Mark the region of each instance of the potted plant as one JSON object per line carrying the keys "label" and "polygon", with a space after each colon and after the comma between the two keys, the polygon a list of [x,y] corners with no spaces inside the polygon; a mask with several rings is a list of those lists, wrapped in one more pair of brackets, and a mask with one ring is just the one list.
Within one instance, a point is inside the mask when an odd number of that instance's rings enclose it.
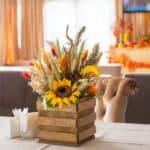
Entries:
{"label": "potted plant", "polygon": [[55,42],[51,42],[52,48],[50,52],[46,52],[43,48],[41,51],[41,57],[33,60],[29,68],[29,72],[25,76],[30,79],[29,84],[33,89],[36,92],[40,95],[43,101],[43,107],[39,111],[39,120],[38,118],[39,132],[38,137],[40,142],[44,142],[60,144],[75,145],[80,145],[82,142],[94,137],[95,130],[94,120],[95,122],[95,114],[94,110],[95,102],[95,97],[97,93],[97,90],[95,86],[95,83],[100,74],[100,70],[98,64],[102,54],[99,50],[99,45],[95,44],[90,54],[88,50],[85,50],[85,41],[81,41],[81,37],[86,27],[82,27],[76,35],[74,40],[68,35],[69,26],[67,26],[66,31],[66,35],[68,42],[68,47],[61,48],[58,40]]}

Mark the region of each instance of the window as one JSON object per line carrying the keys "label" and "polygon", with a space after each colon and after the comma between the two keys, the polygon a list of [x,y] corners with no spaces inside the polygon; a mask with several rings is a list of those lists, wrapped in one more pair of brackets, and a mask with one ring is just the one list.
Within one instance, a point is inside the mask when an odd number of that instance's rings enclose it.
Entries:
{"label": "window", "polygon": [[69,25],[71,34],[76,32],[81,26],[85,25],[87,28],[87,30],[84,36],[84,39],[86,39],[87,46],[91,48],[92,45],[97,42],[100,43],[101,50],[104,52],[104,56],[102,62],[102,63],[106,62],[108,48],[115,40],[111,32],[110,26],[114,23],[115,19],[115,0],[107,0],[103,1],[97,0],[45,0],[44,9],[44,37],[45,41],[51,41],[57,38],[58,37],[62,44],[66,42],[65,35],[65,28],[68,23]]}

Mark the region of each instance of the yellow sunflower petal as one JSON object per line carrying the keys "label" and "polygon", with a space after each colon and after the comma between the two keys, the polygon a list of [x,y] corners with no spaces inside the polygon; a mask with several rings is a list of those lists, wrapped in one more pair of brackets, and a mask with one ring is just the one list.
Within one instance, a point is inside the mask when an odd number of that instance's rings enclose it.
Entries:
{"label": "yellow sunflower petal", "polygon": [[100,70],[98,66],[94,65],[89,65],[85,66],[81,71],[80,74],[83,75],[90,74],[99,75],[100,74]]}
{"label": "yellow sunflower petal", "polygon": [[50,91],[46,92],[45,98],[49,100],[55,97],[56,96],[54,92]]}
{"label": "yellow sunflower petal", "polygon": [[54,97],[51,101],[52,106],[54,106],[58,105],[59,108],[62,108],[63,104],[63,100],[61,98],[57,97],[55,99]]}
{"label": "yellow sunflower petal", "polygon": [[59,108],[62,108],[63,104],[63,99],[61,98],[57,98],[57,103]]}
{"label": "yellow sunflower petal", "polygon": [[62,86],[65,86],[70,87],[71,85],[71,81],[66,79],[63,79],[62,82]]}
{"label": "yellow sunflower petal", "polygon": [[77,102],[78,99],[74,96],[73,95],[69,97],[69,100],[74,103],[78,103]]}
{"label": "yellow sunflower petal", "polygon": [[80,95],[80,91],[76,91],[71,94],[74,96],[79,97]]}
{"label": "yellow sunflower petal", "polygon": [[70,101],[69,98],[65,97],[64,99],[63,97],[63,103],[67,104],[65,105],[70,105]]}
{"label": "yellow sunflower petal", "polygon": [[74,91],[78,88],[77,83],[74,83],[72,87],[72,91]]}
{"label": "yellow sunflower petal", "polygon": [[54,108],[58,103],[57,102],[57,98],[54,98],[51,100],[51,104]]}

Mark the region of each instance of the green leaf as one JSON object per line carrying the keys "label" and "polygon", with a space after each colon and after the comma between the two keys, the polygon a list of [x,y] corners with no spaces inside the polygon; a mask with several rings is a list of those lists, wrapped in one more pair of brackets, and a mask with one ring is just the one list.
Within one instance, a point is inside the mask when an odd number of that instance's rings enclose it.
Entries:
{"label": "green leaf", "polygon": [[51,102],[52,101],[46,100],[46,106],[49,107],[47,108],[52,107]]}
{"label": "green leaf", "polygon": [[82,92],[89,88],[90,84],[88,82],[84,82],[80,84],[78,88],[78,90]]}

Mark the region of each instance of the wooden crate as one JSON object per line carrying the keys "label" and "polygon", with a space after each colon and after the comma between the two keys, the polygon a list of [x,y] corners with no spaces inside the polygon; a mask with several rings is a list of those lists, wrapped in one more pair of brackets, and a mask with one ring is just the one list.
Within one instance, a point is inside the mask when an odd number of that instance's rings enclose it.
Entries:
{"label": "wooden crate", "polygon": [[39,142],[50,143],[57,144],[70,145],[77,146],[86,141],[94,137],[96,130],[94,122],[96,117],[94,110],[95,104],[95,98],[93,97],[85,97],[80,100],[79,104],[70,106],[65,106],[61,109],[58,108],[42,109],[39,110],[38,126],[38,134]]}

